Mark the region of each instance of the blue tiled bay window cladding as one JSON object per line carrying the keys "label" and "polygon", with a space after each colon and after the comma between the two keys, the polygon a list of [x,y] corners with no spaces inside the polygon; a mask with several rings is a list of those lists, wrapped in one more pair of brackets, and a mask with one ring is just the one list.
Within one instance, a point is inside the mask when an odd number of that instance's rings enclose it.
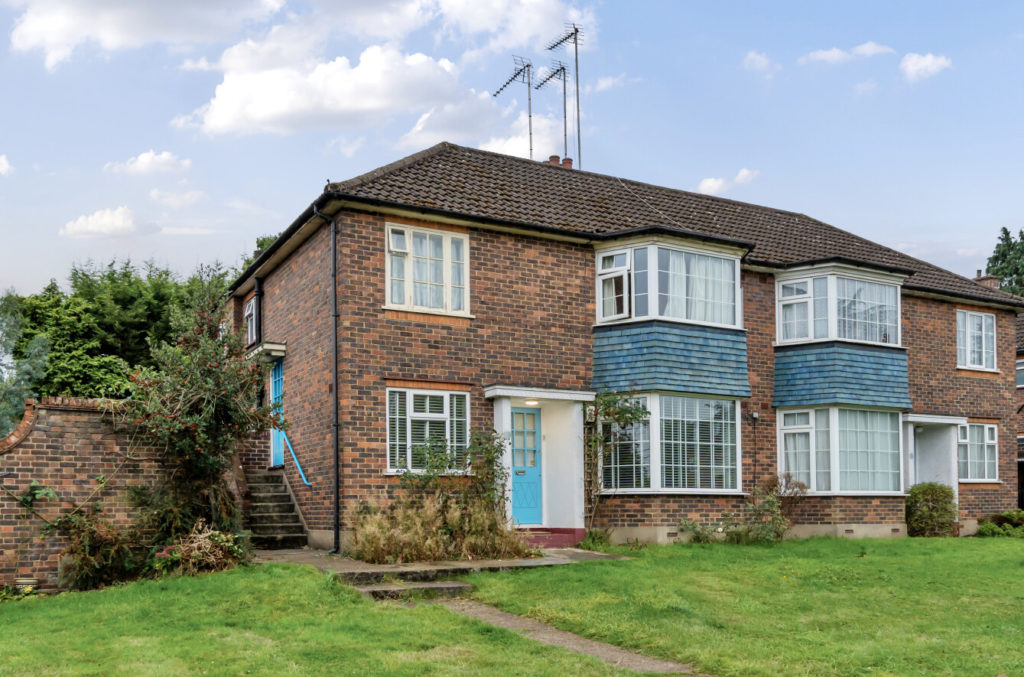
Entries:
{"label": "blue tiled bay window cladding", "polygon": [[647,322],[594,327],[593,389],[597,390],[626,391],[665,390],[736,397],[751,396],[747,368],[746,333],[738,330],[658,321]]}
{"label": "blue tiled bay window cladding", "polygon": [[775,350],[774,391],[773,406],[777,407],[828,404],[845,404],[910,409],[911,405],[909,391],[906,350],[898,348],[868,346],[837,342],[827,342],[788,346],[778,346]]}

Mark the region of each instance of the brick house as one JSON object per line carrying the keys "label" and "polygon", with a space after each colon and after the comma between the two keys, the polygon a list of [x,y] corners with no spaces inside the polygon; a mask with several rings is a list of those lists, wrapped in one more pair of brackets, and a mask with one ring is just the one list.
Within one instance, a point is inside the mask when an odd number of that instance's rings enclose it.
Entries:
{"label": "brick house", "polygon": [[509,438],[511,517],[522,526],[579,537],[584,525],[582,404],[604,389],[633,392],[650,410],[650,420],[619,432],[601,470],[605,494],[600,518],[617,539],[669,540],[682,516],[706,521],[738,508],[762,478],[787,471],[811,489],[799,510],[795,534],[904,535],[904,491],[919,481],[936,480],[953,486],[964,523],[1016,503],[1015,320],[1023,300],[799,214],[571,169],[571,161],[535,162],[443,143],[361,176],[329,186],[231,286],[235,322],[247,335],[253,356],[275,362],[267,396],[281,400],[292,428],[272,436],[270,453],[245,459],[251,469],[281,465],[313,545],[330,547],[335,527],[344,534],[354,505],[383,499],[403,471],[419,465],[418,443],[441,436],[458,451],[471,428],[493,428]]}

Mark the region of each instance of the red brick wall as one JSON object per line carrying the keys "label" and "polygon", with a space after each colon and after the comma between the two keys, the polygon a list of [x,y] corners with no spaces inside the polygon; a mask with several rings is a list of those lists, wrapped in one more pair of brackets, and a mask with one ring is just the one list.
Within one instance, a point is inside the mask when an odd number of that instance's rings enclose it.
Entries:
{"label": "red brick wall", "polygon": [[[0,491],[0,585],[13,583],[14,577],[30,577],[42,579],[44,587],[56,587],[59,553],[65,546],[64,540],[54,535],[41,541],[38,534],[42,523],[36,518],[24,519],[25,511],[10,494],[21,495],[33,480],[55,490],[60,501],[42,500],[35,507],[46,517],[51,519],[86,501],[101,500],[104,516],[121,525],[131,524],[135,514],[127,498],[127,486],[152,484],[159,473],[152,447],[130,448],[126,436],[114,431],[94,401],[65,398],[47,398],[37,406],[29,405],[23,425],[0,444],[0,471],[13,473],[0,479],[4,491]],[[95,477],[105,475],[109,481],[103,490],[93,495],[98,486]],[[114,471],[130,451],[132,457],[120,471]]]}
{"label": "red brick wall", "polygon": [[[903,295],[903,343],[908,349],[908,373],[913,412],[967,417],[972,421],[999,424],[999,484],[960,483],[959,488],[961,518],[975,519],[985,515],[1014,508],[1017,502],[1016,434],[1017,430],[1015,375],[1015,316],[1014,312]],[[960,369],[956,365],[956,312],[958,308],[996,314],[997,374]]]}

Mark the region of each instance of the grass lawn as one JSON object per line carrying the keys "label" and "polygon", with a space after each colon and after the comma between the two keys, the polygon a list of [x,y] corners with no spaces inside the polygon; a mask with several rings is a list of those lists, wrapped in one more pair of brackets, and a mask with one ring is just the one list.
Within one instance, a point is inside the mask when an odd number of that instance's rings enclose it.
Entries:
{"label": "grass lawn", "polygon": [[636,552],[614,549],[636,560],[593,562],[546,570],[527,570],[506,574],[479,574],[468,580],[477,586],[475,598],[580,634],[653,655],[693,664],[716,675],[968,675],[975,677],[1024,674],[1024,543],[1016,539],[910,539],[855,541],[836,538],[786,542],[776,546],[688,545],[652,547]]}
{"label": "grass lawn", "polygon": [[352,590],[305,566],[270,564],[202,577],[143,582],[105,590],[0,604],[0,675],[151,675],[324,674],[339,675],[526,674],[531,675],[620,674],[599,661],[534,642],[514,633],[464,618],[434,605],[414,609],[365,601]]}

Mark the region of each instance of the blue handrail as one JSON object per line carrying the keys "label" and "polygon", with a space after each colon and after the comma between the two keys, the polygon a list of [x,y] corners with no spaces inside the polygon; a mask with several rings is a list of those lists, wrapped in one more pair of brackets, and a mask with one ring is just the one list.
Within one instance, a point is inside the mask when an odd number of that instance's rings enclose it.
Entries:
{"label": "blue handrail", "polygon": [[307,486],[312,486],[312,483],[307,480],[306,476],[287,435],[284,431],[279,431],[287,446],[291,454],[291,456],[297,468],[303,483]]}

